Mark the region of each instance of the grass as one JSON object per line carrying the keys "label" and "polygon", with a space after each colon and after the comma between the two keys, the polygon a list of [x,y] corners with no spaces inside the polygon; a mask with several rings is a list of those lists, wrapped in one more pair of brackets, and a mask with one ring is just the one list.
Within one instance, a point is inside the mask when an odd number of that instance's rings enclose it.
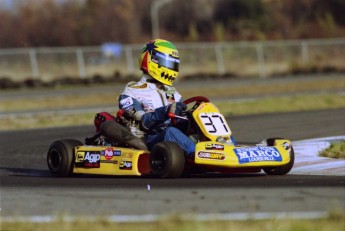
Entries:
{"label": "grass", "polygon": [[345,159],[345,141],[344,141],[336,143],[332,144],[330,144],[332,145],[328,148],[319,153],[319,156],[332,158],[341,159]]}
{"label": "grass", "polygon": [[294,81],[286,83],[267,83],[262,85],[260,84],[254,84],[243,86],[219,86],[215,89],[211,91],[207,85],[207,81],[202,88],[189,89],[188,91],[181,90],[182,95],[186,98],[201,94],[206,97],[220,97],[218,96],[234,97],[238,96],[242,97],[273,94],[282,94],[280,93],[289,94],[293,94],[297,92],[301,92],[324,91],[328,91],[345,90],[345,81],[340,81],[336,79],[329,79],[320,79],[316,81]]}
{"label": "grass", "polygon": [[[337,91],[345,90],[345,81],[340,81],[337,79],[332,79],[326,78],[324,79],[319,79],[316,81],[293,81],[286,83],[272,83],[268,82],[264,84],[253,84],[241,86],[221,85],[216,87],[212,90],[210,90],[206,80],[205,85],[188,89],[182,88],[178,91],[186,98],[202,94],[203,96],[211,98],[214,97],[230,98],[237,97],[250,97],[259,95],[276,94],[294,94],[298,92],[327,91]],[[0,99],[0,112],[5,111],[19,111],[60,108],[71,108],[84,106],[87,107],[97,106],[107,104],[117,104],[116,99],[118,92],[111,90],[105,90],[107,91],[95,93],[91,92],[87,94],[81,94],[52,96],[43,98],[30,98],[30,100],[25,98],[9,99]]]}
{"label": "grass", "polygon": [[321,95],[302,95],[282,97],[273,97],[265,98],[243,102],[230,102],[216,103],[220,110],[224,115],[236,115],[259,114],[266,113],[283,112],[302,111],[306,111],[322,109],[328,109],[345,108],[345,96],[341,95],[333,94],[325,94]]}
{"label": "grass", "polygon": [[[322,109],[328,109],[345,108],[345,96],[336,94],[324,94],[319,96],[309,95],[304,95],[280,97],[263,98],[254,100],[237,102],[234,101],[222,102],[215,103],[222,113],[227,116],[267,113],[280,112],[302,111]],[[57,114],[45,115],[42,114],[28,117],[26,116],[21,116],[14,118],[0,118],[0,130],[4,130],[26,129],[37,128],[56,127],[76,125],[92,125],[93,123],[94,113],[76,114],[65,115],[56,113]],[[68,106],[75,105],[78,100],[77,98]],[[58,98],[54,105],[60,105],[60,100]],[[109,111],[110,113],[115,114],[115,105],[114,107],[114,111]],[[84,103],[85,98],[81,99]],[[46,100],[51,103],[50,99]],[[39,106],[44,104],[43,101]]]}
{"label": "grass", "polygon": [[68,95],[64,96],[64,95],[57,97],[52,97],[36,98],[28,100],[24,98],[6,100],[2,100],[0,107],[0,111],[21,111],[34,110],[46,109],[69,108],[73,108],[83,106],[87,106],[89,107],[103,105],[104,103],[103,99],[113,99],[112,103],[116,104],[116,97],[113,92],[109,93],[105,93],[92,93],[85,95]]}
{"label": "grass", "polygon": [[76,231],[89,230],[91,226],[93,231],[113,230],[132,231],[130,230],[153,231],[173,231],[177,230],[182,231],[207,231],[230,230],[263,231],[307,231],[311,230],[318,231],[343,231],[345,226],[345,220],[344,213],[332,213],[329,217],[322,219],[294,220],[288,219],[249,220],[243,221],[202,221],[184,220],[178,217],[163,219],[154,222],[136,223],[118,223],[100,219],[96,221],[76,220],[78,221],[65,221],[63,220],[46,223],[20,222],[2,222],[1,226],[2,230],[12,230],[39,231],[43,230],[58,231]]}

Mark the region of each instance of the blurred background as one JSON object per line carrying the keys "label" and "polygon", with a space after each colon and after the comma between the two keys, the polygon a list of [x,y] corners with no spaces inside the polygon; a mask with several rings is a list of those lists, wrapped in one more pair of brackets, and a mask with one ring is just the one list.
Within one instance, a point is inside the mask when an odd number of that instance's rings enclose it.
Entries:
{"label": "blurred background", "polygon": [[174,42],[180,52],[181,60],[180,75],[182,79],[197,76],[266,78],[271,76],[292,75],[303,73],[345,73],[345,0],[173,0],[0,0],[0,88],[17,86],[16,82],[29,80],[33,83],[42,84],[64,79],[71,81],[94,81],[107,79],[126,80],[128,76],[139,75],[137,60],[141,47],[152,38],[162,38]]}

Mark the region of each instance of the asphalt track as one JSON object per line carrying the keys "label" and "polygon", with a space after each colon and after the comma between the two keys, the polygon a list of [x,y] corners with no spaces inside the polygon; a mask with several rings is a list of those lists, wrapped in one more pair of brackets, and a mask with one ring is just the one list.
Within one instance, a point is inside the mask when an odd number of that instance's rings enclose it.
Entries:
{"label": "asphalt track", "polygon": [[[78,127],[56,128],[4,132],[0,132],[0,213],[2,217],[19,216],[65,215],[90,216],[168,214],[215,214],[238,213],[253,213],[326,212],[338,209],[345,210],[345,180],[343,176],[294,174],[282,176],[268,176],[264,174],[210,175],[167,180],[132,177],[108,177],[86,176],[67,178],[55,178],[50,175],[46,166],[45,156],[49,144],[58,139],[69,138],[81,140],[93,133],[93,126],[82,126]],[[284,137],[294,140],[322,137],[344,135],[345,131],[344,115],[345,109],[335,110],[242,116],[227,119],[239,143],[255,143],[269,137]]]}

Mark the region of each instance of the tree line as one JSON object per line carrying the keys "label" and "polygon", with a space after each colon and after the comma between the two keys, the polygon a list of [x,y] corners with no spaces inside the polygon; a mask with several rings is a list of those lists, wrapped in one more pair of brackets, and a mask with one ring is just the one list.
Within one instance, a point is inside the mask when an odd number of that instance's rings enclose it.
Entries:
{"label": "tree line", "polygon": [[[161,7],[158,14],[160,29],[160,37],[176,42],[219,41],[262,40],[296,39],[345,37],[345,1],[340,0],[191,0],[172,0]],[[114,42],[126,44],[141,43],[151,39],[152,31],[150,10],[154,0],[85,0],[83,4],[78,1],[64,1],[59,3],[51,0],[41,0],[25,4],[21,4],[13,10],[0,10],[0,48],[28,47],[85,46],[99,45],[105,42]]]}

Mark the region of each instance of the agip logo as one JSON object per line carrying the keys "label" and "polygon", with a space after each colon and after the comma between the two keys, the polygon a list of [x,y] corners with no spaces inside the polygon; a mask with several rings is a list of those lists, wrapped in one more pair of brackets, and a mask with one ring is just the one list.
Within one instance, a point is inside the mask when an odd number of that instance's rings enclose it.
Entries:
{"label": "agip logo", "polygon": [[84,156],[84,159],[82,163],[81,164],[82,167],[91,168],[98,168],[100,167],[100,163],[101,153],[99,152],[86,152]]}
{"label": "agip logo", "polygon": [[87,152],[84,157],[84,161],[86,161],[90,163],[95,163],[100,162],[100,154],[98,153],[93,153]]}
{"label": "agip logo", "polygon": [[119,167],[121,170],[132,170],[132,162],[130,161],[121,161]]}
{"label": "agip logo", "polygon": [[89,151],[87,152],[78,152],[76,156],[75,162],[75,166],[77,167],[88,168],[100,168],[100,166],[101,152],[97,151]]}

